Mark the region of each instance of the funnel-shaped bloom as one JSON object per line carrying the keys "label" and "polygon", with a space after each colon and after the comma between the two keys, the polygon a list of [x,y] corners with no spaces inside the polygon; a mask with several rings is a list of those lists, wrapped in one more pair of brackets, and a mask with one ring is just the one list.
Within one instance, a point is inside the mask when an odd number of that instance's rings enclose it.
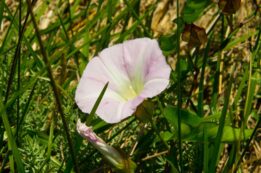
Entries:
{"label": "funnel-shaped bloom", "polygon": [[114,123],[118,122],[134,113],[138,105],[143,102],[144,99],[153,97],[159,94],[167,87],[171,70],[162,53],[156,40],[152,40],[148,38],[142,38],[138,39],[130,40],[105,49],[101,52],[89,62],[83,74],[76,91],[75,99],[77,104],[82,111],[89,114],[102,89],[108,81],[109,85],[97,110],[96,114],[105,121],[109,123]]}

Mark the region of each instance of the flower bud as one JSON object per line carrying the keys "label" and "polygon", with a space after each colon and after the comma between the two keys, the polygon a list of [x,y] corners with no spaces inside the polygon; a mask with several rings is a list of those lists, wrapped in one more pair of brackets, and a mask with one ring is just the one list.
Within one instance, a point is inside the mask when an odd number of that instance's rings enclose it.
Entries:
{"label": "flower bud", "polygon": [[123,171],[125,172],[129,172],[131,173],[135,171],[136,165],[133,161],[128,158],[126,158],[119,152],[114,148],[109,145],[95,134],[92,129],[91,127],[87,127],[83,122],[82,124],[80,120],[78,120],[77,125],[77,130],[80,135],[84,138],[88,140],[102,155],[114,166],[118,169]]}

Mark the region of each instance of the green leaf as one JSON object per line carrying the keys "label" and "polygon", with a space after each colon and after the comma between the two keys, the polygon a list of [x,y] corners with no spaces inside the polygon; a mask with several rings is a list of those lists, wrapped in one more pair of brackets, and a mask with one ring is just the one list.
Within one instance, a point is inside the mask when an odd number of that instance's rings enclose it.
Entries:
{"label": "green leaf", "polygon": [[[202,121],[202,119],[196,115],[197,114],[191,111],[182,109],[181,112],[181,122],[192,127],[198,127]],[[165,117],[171,125],[173,125],[177,130],[178,126],[178,108],[176,107],[171,106],[167,106],[164,110],[164,115]]]}
{"label": "green leaf", "polygon": [[[230,126],[224,126],[223,132],[221,140],[223,142],[232,142],[241,140],[245,140],[249,138],[250,138],[251,134],[252,134],[253,130],[249,129],[244,129],[242,133],[240,128],[234,128]],[[208,138],[211,139],[215,139],[216,136],[218,131],[219,126],[214,126],[208,130]]]}
{"label": "green leaf", "polygon": [[[191,129],[190,133],[185,135],[183,135],[183,139],[190,141],[199,142],[203,142],[204,140],[213,141],[216,139],[219,126],[213,123],[211,124],[202,123],[200,127]],[[222,144],[223,143],[230,143],[241,140],[245,140],[249,139],[253,131],[252,129],[244,129],[243,131],[239,128],[234,128],[230,126],[226,125],[224,127],[221,139]],[[205,132],[204,130],[205,128]]]}
{"label": "green leaf", "polygon": [[[220,115],[221,117],[221,112],[214,112],[213,115],[211,115],[207,116],[202,119],[202,123],[211,123],[215,125],[219,123]],[[227,125],[231,124],[231,120],[230,118],[226,118],[225,121],[225,125]]]}
{"label": "green leaf", "polygon": [[210,0],[187,0],[187,1],[182,12],[182,17],[184,21],[188,23],[192,23],[198,19],[202,14],[206,7],[212,3],[212,1]]}
{"label": "green leaf", "polygon": [[172,133],[168,131],[165,131],[160,133],[161,138],[165,141],[169,141],[169,140],[173,139],[174,136],[173,133]]}
{"label": "green leaf", "polygon": [[159,44],[162,51],[167,54],[173,53],[176,49],[177,45],[176,38],[177,37],[176,34],[171,34],[173,35],[169,35],[161,36],[159,39]]}
{"label": "green leaf", "polygon": [[[181,130],[182,138],[187,140],[190,141],[203,141],[204,129],[208,131],[205,133],[206,137],[206,139],[210,140],[214,140],[216,138],[219,126],[217,122],[220,117],[220,114],[216,114],[205,118],[201,118],[196,115],[196,113],[192,112],[191,111],[182,109],[181,112]],[[234,128],[228,125],[226,125],[230,123],[225,123],[225,124],[221,139],[221,142],[232,142],[240,140],[244,140],[249,139],[252,133],[252,130],[248,129],[244,129],[243,133],[239,128]],[[177,107],[169,106],[167,106],[164,110],[164,115],[168,122],[175,128],[175,132],[177,132],[178,126],[178,118]],[[165,132],[160,134],[164,140],[170,140],[170,138],[174,137],[177,135],[171,136],[169,132]]]}

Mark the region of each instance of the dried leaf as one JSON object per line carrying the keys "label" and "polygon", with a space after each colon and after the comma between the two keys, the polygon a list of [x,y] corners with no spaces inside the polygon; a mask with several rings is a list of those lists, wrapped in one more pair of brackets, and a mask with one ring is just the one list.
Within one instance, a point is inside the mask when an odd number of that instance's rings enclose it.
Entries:
{"label": "dried leaf", "polygon": [[218,4],[220,9],[221,9],[223,14],[228,15],[233,14],[239,9],[241,4],[241,0],[219,0]]}
{"label": "dried leaf", "polygon": [[182,40],[188,42],[188,48],[197,47],[207,42],[207,35],[205,29],[197,26],[193,24],[186,24],[183,31],[182,36]]}

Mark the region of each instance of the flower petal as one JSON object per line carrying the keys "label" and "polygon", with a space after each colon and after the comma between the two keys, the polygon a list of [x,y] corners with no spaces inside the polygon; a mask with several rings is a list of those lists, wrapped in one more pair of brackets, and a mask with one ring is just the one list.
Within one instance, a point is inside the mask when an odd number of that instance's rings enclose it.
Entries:
{"label": "flower petal", "polygon": [[[125,102],[115,101],[114,99],[108,98],[104,98],[99,106],[99,107],[96,112],[99,117],[108,123],[115,123],[119,122],[124,119],[130,116],[135,112],[138,105],[144,100],[142,97],[139,97],[132,100]],[[99,109],[100,108],[102,109]]]}
{"label": "flower petal", "polygon": [[145,83],[144,88],[145,89],[141,92],[140,96],[146,98],[151,98],[161,93],[168,85],[169,84],[169,80],[165,79],[164,79],[158,78],[160,79],[154,79],[149,81]]}
{"label": "flower petal", "polygon": [[137,85],[141,83],[145,83],[149,81],[150,80],[157,78],[169,79],[170,72],[171,70],[169,66],[166,62],[165,58],[156,40],[152,40],[148,38],[139,38],[141,39],[137,39],[129,41],[124,42],[124,59],[126,64],[127,70],[133,85],[139,88]]}

